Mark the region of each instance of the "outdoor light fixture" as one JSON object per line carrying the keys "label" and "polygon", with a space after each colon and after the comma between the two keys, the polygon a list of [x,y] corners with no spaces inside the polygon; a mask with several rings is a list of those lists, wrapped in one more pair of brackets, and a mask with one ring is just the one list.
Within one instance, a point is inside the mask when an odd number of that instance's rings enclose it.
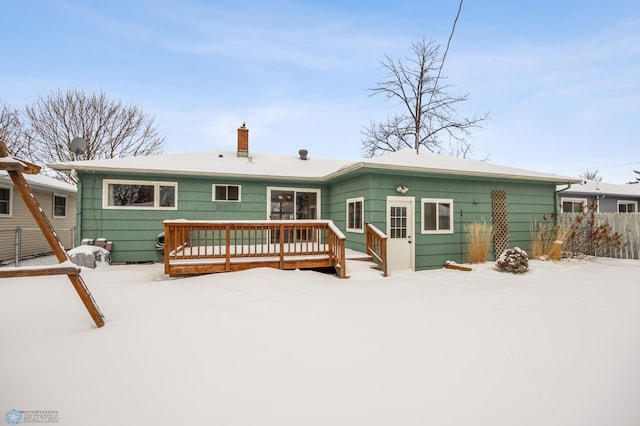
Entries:
{"label": "outdoor light fixture", "polygon": [[396,188],[396,190],[397,192],[402,194],[406,193],[409,189],[409,188],[403,185],[398,185]]}

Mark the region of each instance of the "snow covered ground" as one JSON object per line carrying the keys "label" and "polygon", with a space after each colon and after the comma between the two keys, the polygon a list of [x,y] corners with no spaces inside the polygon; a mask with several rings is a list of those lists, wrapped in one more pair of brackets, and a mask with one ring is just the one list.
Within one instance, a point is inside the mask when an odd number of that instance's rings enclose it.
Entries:
{"label": "snow covered ground", "polygon": [[531,272],[520,276],[498,272],[492,264],[474,265],[471,273],[446,269],[413,273],[399,273],[385,279],[363,262],[348,263],[348,281],[315,272],[259,269],[235,273],[168,279],[159,264],[107,266],[83,270],[83,278],[106,317],[106,326],[97,330],[66,276],[0,279],[0,415],[13,410],[55,412],[61,425],[485,425],[631,426],[640,424],[640,261],[589,259],[554,262],[531,261]]}

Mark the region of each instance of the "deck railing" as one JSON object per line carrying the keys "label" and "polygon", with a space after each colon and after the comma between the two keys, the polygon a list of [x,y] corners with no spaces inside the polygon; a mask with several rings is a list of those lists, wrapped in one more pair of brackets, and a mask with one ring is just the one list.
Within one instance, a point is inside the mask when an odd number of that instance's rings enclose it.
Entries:
{"label": "deck railing", "polygon": [[366,250],[367,254],[371,255],[373,259],[379,266],[385,277],[388,275],[387,262],[387,236],[379,229],[369,222],[366,222]]}
{"label": "deck railing", "polygon": [[165,227],[164,248],[165,273],[172,275],[194,274],[240,270],[263,266],[285,269],[333,267],[341,278],[346,278],[345,257],[345,237],[332,221],[321,220],[309,221],[210,221],[168,220],[163,222]]}

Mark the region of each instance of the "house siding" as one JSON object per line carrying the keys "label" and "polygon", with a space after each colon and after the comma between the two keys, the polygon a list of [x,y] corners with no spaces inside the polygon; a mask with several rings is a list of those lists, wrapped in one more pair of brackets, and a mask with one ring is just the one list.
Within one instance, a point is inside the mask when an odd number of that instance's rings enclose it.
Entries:
{"label": "house siding", "polygon": [[[31,213],[23,201],[19,191],[13,188],[12,195],[12,215],[8,217],[0,217],[0,262],[15,259],[15,248],[16,228],[21,228],[21,244],[20,257],[23,258],[52,252],[51,248],[44,237]],[[77,199],[76,194],[66,193],[60,191],[37,189],[32,188],[33,193],[51,224],[56,231],[65,248],[73,248],[72,230],[76,224],[76,219],[75,215]],[[54,193],[67,196],[67,214],[65,218],[53,218],[53,197]]]}
{"label": "house siding", "polygon": [[[368,221],[387,233],[387,197],[412,197],[415,201],[415,249],[415,270],[439,268],[447,261],[466,262],[466,237],[465,226],[475,221],[493,222],[491,192],[499,189],[507,193],[507,210],[510,247],[517,246],[529,251],[531,243],[530,229],[534,221],[541,221],[544,214],[549,215],[554,212],[556,184],[531,181],[448,176],[425,173],[361,169],[321,183],[224,177],[198,177],[159,175],[120,174],[80,173],[82,201],[79,217],[80,230],[78,238],[105,238],[113,243],[112,258],[114,262],[141,262],[160,261],[163,253],[156,251],[154,243],[157,235],[164,230],[163,221],[168,219],[215,220],[267,220],[267,187],[321,189],[321,219],[331,219],[347,235],[346,247],[363,252],[367,251],[365,233],[346,232],[346,199],[364,197],[364,222]],[[102,208],[103,179],[110,179],[178,182],[178,210],[122,210]],[[421,234],[421,198],[453,199],[454,232],[450,234]],[[212,202],[212,184],[224,184],[241,185],[241,202]],[[404,196],[395,191],[399,184],[410,188]]]}
{"label": "house siding", "polygon": [[[365,201],[364,218],[388,234],[386,213],[387,197],[412,197],[415,201],[415,234],[414,238],[415,250],[415,270],[439,268],[447,261],[466,262],[466,237],[465,226],[475,221],[485,221],[492,225],[492,214],[491,191],[502,190],[507,193],[507,206],[509,241],[511,247],[517,246],[529,251],[531,244],[530,228],[534,221],[541,222],[544,215],[550,216],[554,211],[555,185],[532,182],[497,180],[430,175],[375,173],[371,173],[341,182],[335,182],[332,202],[334,215],[332,218],[341,229],[345,229],[346,199],[363,195]],[[454,230],[453,234],[421,234],[421,198],[430,198],[453,199],[453,210]],[[366,242],[363,234],[347,233],[347,247],[364,252]],[[400,184],[409,187],[409,191],[403,195],[398,193],[395,188]]]}
{"label": "house siding", "polygon": [[[332,182],[331,189],[331,196],[328,202],[329,210],[324,218],[332,220],[338,228],[342,230],[347,238],[346,247],[355,250],[362,252],[366,252],[366,235],[362,233],[346,231],[347,227],[346,219],[347,211],[346,200],[353,198],[364,197],[364,210],[363,218],[364,222],[372,221],[375,216],[374,212],[378,209],[377,202],[372,196],[373,191],[372,187],[371,175],[355,176],[350,179],[344,179]],[[386,207],[382,206],[382,211],[386,211]]]}
{"label": "house siding", "polygon": [[[289,182],[262,180],[253,180],[229,177],[190,177],[148,174],[143,177],[137,174],[119,174],[111,173],[107,176],[96,173],[80,173],[82,197],[82,203],[79,220],[79,239],[89,239],[104,238],[113,243],[112,261],[116,263],[129,262],[133,263],[162,261],[163,253],[156,250],[155,241],[158,234],[164,231],[163,221],[174,219],[205,220],[267,220],[267,187],[273,187],[321,189],[320,209],[322,214],[329,208],[327,202],[329,195],[327,186],[305,182]],[[178,183],[178,210],[152,210],[102,209],[103,180],[107,179],[173,182]],[[241,185],[241,202],[232,202],[212,201],[212,184]]]}

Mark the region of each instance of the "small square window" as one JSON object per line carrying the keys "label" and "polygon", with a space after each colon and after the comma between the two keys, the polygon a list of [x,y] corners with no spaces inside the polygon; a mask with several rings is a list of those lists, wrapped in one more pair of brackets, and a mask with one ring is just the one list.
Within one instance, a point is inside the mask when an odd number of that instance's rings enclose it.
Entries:
{"label": "small square window", "polygon": [[238,185],[221,185],[213,184],[213,201],[240,201],[241,187]]}
{"label": "small square window", "polygon": [[562,212],[567,213],[580,213],[586,211],[587,203],[587,199],[569,198],[562,198],[561,202]]}
{"label": "small square window", "polygon": [[453,233],[453,200],[449,199],[422,199],[422,226],[421,233],[425,234],[438,233]]}
{"label": "small square window", "polygon": [[618,212],[621,213],[635,213],[637,210],[637,203],[633,201],[618,201]]}
{"label": "small square window", "polygon": [[54,194],[53,199],[53,218],[67,218],[67,198],[66,196]]}

